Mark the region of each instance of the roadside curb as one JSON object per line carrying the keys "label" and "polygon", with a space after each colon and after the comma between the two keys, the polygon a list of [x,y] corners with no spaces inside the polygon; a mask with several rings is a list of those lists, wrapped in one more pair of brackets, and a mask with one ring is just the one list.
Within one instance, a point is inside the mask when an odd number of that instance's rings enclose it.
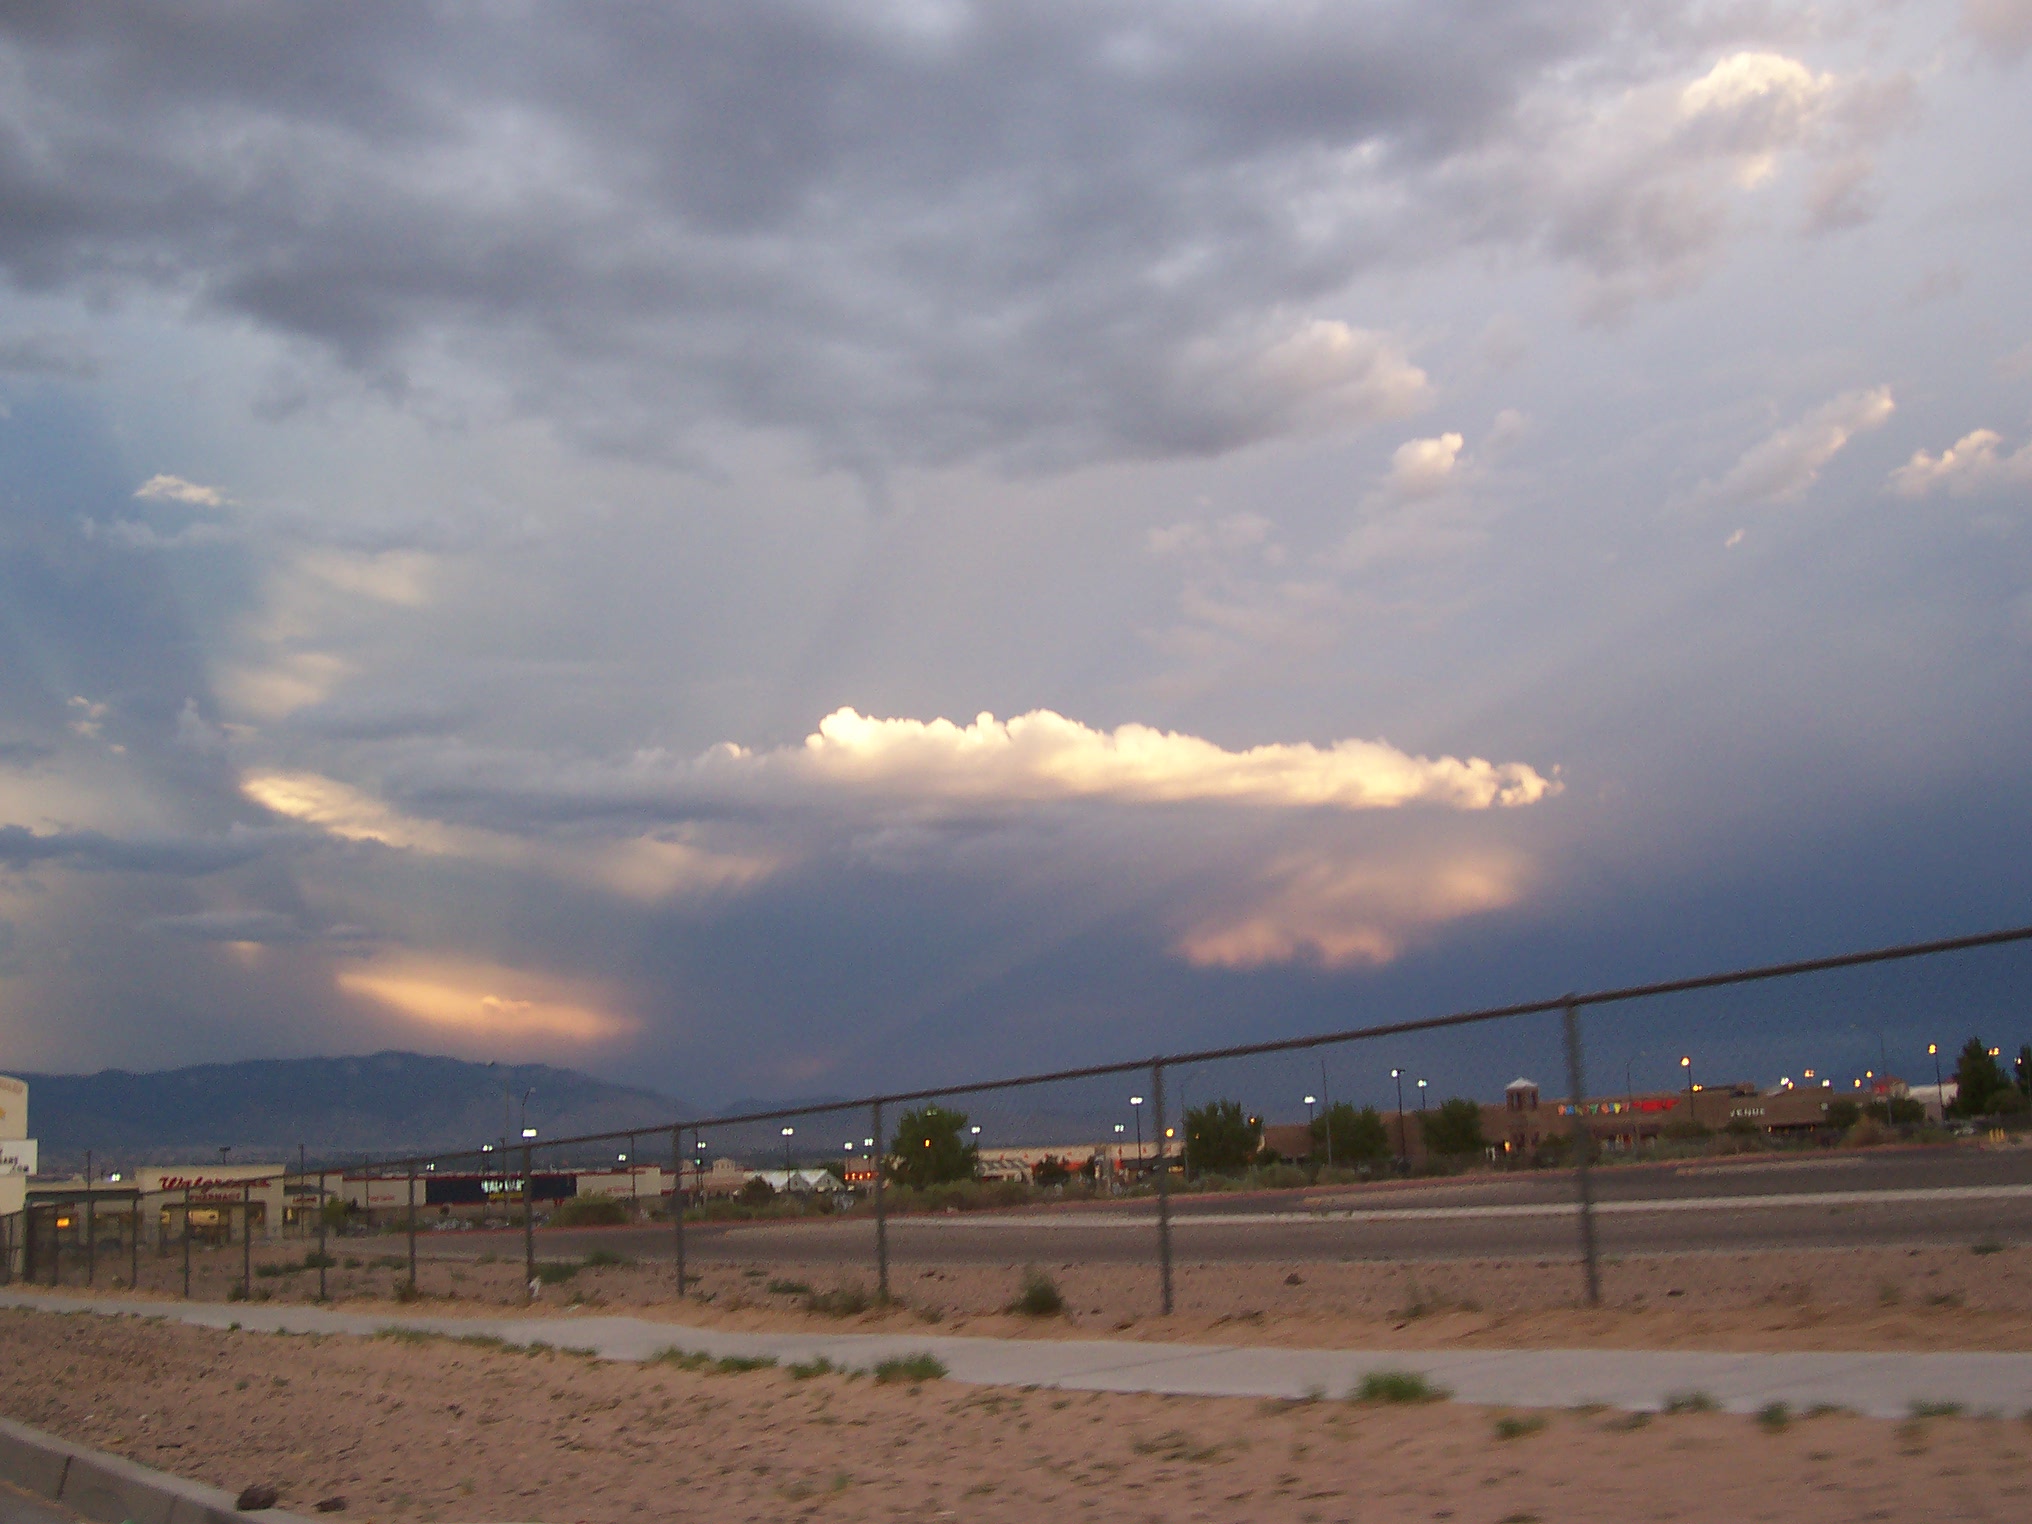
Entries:
{"label": "roadside curb", "polygon": [[312,1524],[306,1517],[278,1509],[240,1513],[233,1494],[49,1435],[0,1417],[0,1478],[100,1524],[243,1524],[252,1519],[264,1524]]}

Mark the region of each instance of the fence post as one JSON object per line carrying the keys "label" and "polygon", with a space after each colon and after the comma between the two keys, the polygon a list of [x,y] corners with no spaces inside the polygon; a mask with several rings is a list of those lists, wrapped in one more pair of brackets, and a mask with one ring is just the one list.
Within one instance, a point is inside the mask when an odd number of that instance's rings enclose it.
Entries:
{"label": "fence post", "polygon": [[874,1140],[874,1191],[878,1277],[878,1300],[885,1305],[890,1301],[889,1280],[889,1262],[886,1223],[886,1206],[884,1192],[884,1165],[886,1157],[886,1144],[883,1126],[883,1105],[878,1101],[873,1104],[872,1117]]}
{"label": "fence post", "polygon": [[1570,998],[1563,1005],[1563,1026],[1572,1114],[1571,1136],[1576,1165],[1575,1174],[1588,1306],[1600,1305],[1599,1270],[1590,1173],[1590,1160],[1593,1140],[1583,1112],[1585,1093],[1584,1071],[1577,1003]]}
{"label": "fence post", "polygon": [[523,1149],[522,1171],[523,1183],[526,1300],[533,1302],[536,1296],[537,1278],[533,1233],[533,1203],[534,1199],[533,1150],[526,1143]]}
{"label": "fence post", "polygon": [[243,1183],[243,1194],[241,1222],[243,1254],[242,1301],[251,1301],[251,1180]]}
{"label": "fence post", "polygon": [[680,1301],[686,1295],[686,1259],[684,1177],[684,1163],[681,1140],[683,1128],[679,1127],[672,1130],[672,1149],[673,1185],[671,1208],[673,1223],[677,1292]]}
{"label": "fence post", "polygon": [[1164,1065],[1153,1060],[1152,1071],[1153,1079],[1152,1092],[1156,1116],[1153,1129],[1155,1135],[1159,1242],[1163,1313],[1168,1316],[1174,1311],[1173,1272],[1168,1175],[1165,1142],[1166,1107],[1164,1085]]}
{"label": "fence post", "polygon": [[130,1216],[130,1272],[127,1289],[131,1292],[138,1288],[139,1238],[142,1226],[141,1217],[141,1196],[137,1185],[134,1193]]}
{"label": "fence post", "polygon": [[408,1272],[408,1288],[411,1295],[415,1295],[417,1284],[417,1258],[416,1237],[417,1229],[416,1202],[418,1179],[416,1167],[412,1162],[408,1172],[407,1233]]}
{"label": "fence post", "polygon": [[185,1300],[189,1300],[191,1277],[190,1217],[191,1211],[191,1188],[187,1185],[184,1191],[182,1218],[182,1295]]}
{"label": "fence post", "polygon": [[327,1267],[330,1257],[327,1251],[326,1173],[321,1169],[319,1177],[318,1200],[318,1300],[321,1305],[327,1300]]}
{"label": "fence post", "polygon": [[95,1199],[92,1193],[92,1172],[89,1155],[85,1179],[86,1195],[84,1206],[84,1222],[86,1249],[87,1287],[93,1287],[95,1283],[96,1239]]}

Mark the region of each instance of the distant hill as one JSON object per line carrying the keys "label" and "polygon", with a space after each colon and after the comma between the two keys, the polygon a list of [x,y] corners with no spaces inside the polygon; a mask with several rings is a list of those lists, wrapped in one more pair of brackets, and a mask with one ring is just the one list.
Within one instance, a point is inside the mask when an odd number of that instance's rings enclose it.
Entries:
{"label": "distant hill", "polygon": [[474,1147],[519,1129],[522,1097],[530,1089],[527,1117],[543,1138],[654,1126],[685,1114],[683,1102],[654,1092],[612,1084],[572,1070],[542,1065],[491,1066],[446,1057],[391,1051],[360,1057],[254,1060],[143,1073],[112,1069],[89,1075],[22,1074],[30,1088],[30,1132],[40,1139],[45,1172],[81,1166],[86,1148],[110,1165],[215,1159],[220,1145],[230,1145],[234,1160],[294,1160],[301,1143],[312,1159],[338,1163],[358,1156]]}

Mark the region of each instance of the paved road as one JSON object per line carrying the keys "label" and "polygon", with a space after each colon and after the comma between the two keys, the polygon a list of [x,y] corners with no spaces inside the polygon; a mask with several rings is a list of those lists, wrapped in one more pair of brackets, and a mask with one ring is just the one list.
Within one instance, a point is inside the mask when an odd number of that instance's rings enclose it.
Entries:
{"label": "paved road", "polygon": [[[1680,1166],[1607,1169],[1595,1173],[1602,1248],[1610,1254],[1910,1243],[2032,1242],[2032,1150],[1961,1148],[1754,1162],[1705,1161]],[[1176,1251],[1183,1261],[1257,1262],[1565,1255],[1575,1248],[1573,1181],[1566,1173],[1534,1172],[1456,1181],[1383,1183],[1369,1187],[1176,1198]],[[1145,1262],[1153,1254],[1154,1206],[1146,1200],[1065,1209],[890,1219],[891,1254],[898,1263]],[[873,1219],[859,1213],[848,1218],[689,1227],[688,1252],[696,1261],[822,1265],[868,1263],[874,1256]],[[540,1232],[539,1255],[578,1255],[600,1246],[636,1258],[670,1258],[668,1227]],[[433,1234],[425,1249],[433,1258],[514,1252],[519,1233]]]}

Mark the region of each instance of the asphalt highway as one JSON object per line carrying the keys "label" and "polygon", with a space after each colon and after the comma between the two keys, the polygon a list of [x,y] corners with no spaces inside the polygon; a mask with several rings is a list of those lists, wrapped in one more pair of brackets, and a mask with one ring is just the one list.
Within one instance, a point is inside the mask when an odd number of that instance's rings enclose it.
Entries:
{"label": "asphalt highway", "polygon": [[[2032,1240],[2032,1149],[1959,1147],[1597,1169],[1593,1174],[1601,1249],[1612,1254]],[[1573,1176],[1565,1171],[1323,1189],[1174,1197],[1175,1254],[1186,1263],[1523,1257],[1572,1253],[1576,1238]],[[890,1250],[894,1263],[1146,1262],[1155,1253],[1155,1202],[1143,1199],[986,1213],[891,1217]],[[687,1226],[687,1253],[697,1263],[848,1265],[873,1262],[875,1225],[865,1207],[843,1217]],[[539,1256],[573,1256],[601,1247],[638,1259],[669,1259],[673,1251],[669,1226],[538,1231]],[[432,1233],[427,1250],[433,1258],[511,1252],[519,1232]]]}

